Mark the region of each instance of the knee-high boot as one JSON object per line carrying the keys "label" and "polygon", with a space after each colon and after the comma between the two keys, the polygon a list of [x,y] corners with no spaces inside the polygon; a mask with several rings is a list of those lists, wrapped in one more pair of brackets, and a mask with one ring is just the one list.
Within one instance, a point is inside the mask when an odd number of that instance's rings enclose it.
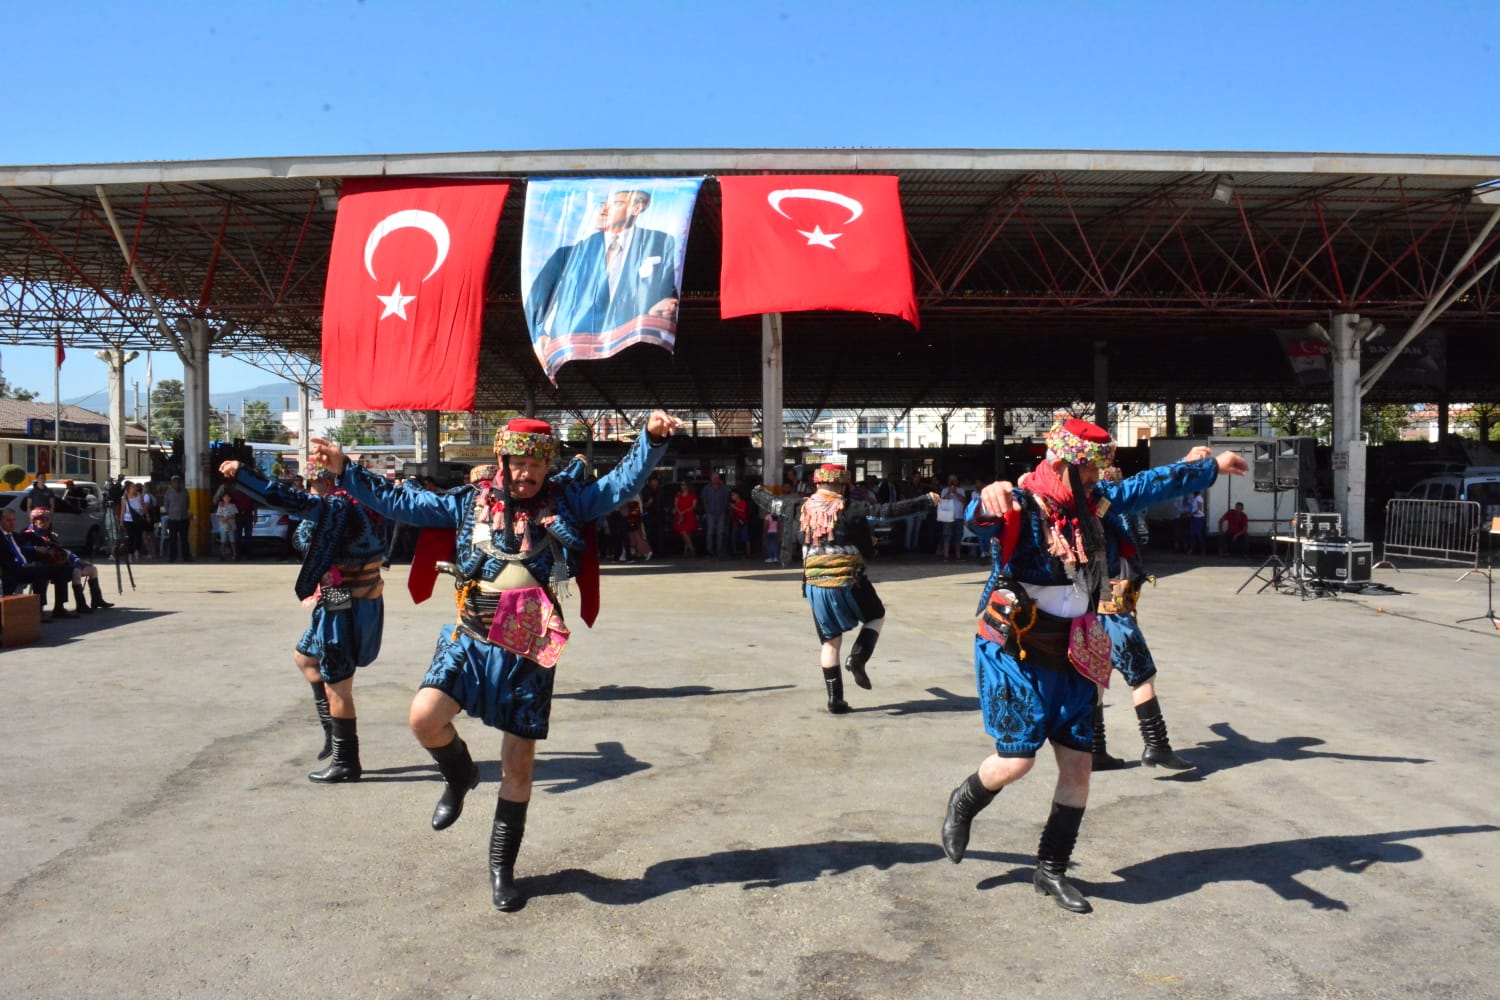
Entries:
{"label": "knee-high boot", "polygon": [[317,756],[318,761],[324,760],[332,755],[332,724],[329,704],[326,693],[326,685],[322,680],[315,682],[310,682],[315,706],[324,735],[324,741],[323,746]]}
{"label": "knee-high boot", "polygon": [[1054,803],[1038,847],[1038,861],[1033,880],[1036,893],[1051,895],[1059,906],[1072,912],[1081,913],[1091,912],[1092,906],[1077,888],[1064,877],[1085,809]]}
{"label": "knee-high boot", "polygon": [[346,719],[335,717],[331,719],[332,733],[332,758],[329,766],[320,771],[309,773],[309,780],[318,783],[333,783],[358,781],[362,777],[356,719]]}
{"label": "knee-high boot", "polygon": [[492,882],[492,896],[494,907],[509,913],[525,906],[526,897],[514,883],[514,867],[524,835],[528,802],[514,802],[498,797],[490,845],[489,859]]}
{"label": "knee-high boot", "polygon": [[89,590],[92,600],[92,609],[97,610],[110,608],[115,605],[105,600],[97,577],[92,577],[88,579]]}
{"label": "knee-high boot", "polygon": [[1169,770],[1182,771],[1193,769],[1195,765],[1177,755],[1173,750],[1168,739],[1167,729],[1157,698],[1153,698],[1135,708],[1145,745],[1142,757],[1143,765],[1150,767],[1162,767]]}
{"label": "knee-high boot", "polygon": [[858,686],[863,689],[869,690],[872,686],[866,671],[866,666],[876,645],[880,632],[865,625],[860,631],[846,660],[845,667],[850,673]]}
{"label": "knee-high boot", "polygon": [[1106,729],[1102,702],[1096,702],[1093,717],[1092,771],[1103,771],[1120,769],[1126,766],[1124,759],[1111,756],[1107,751]]}
{"label": "knee-high boot", "polygon": [[844,698],[843,682],[838,666],[830,668],[823,668],[822,672],[827,693],[827,707],[829,712],[833,714],[843,714],[852,710]]}
{"label": "knee-high boot", "polygon": [[479,784],[480,774],[463,740],[456,735],[448,745],[426,749],[437,764],[445,782],[445,788],[432,814],[431,825],[434,830],[442,830],[452,825],[461,815],[466,794]]}
{"label": "knee-high boot", "polygon": [[77,582],[73,582],[72,587],[76,610],[81,613],[92,613],[93,609],[87,602],[83,586]]}
{"label": "knee-high boot", "polygon": [[950,796],[941,835],[945,855],[955,864],[962,862],[970,835],[970,826],[975,816],[992,802],[999,791],[991,792],[984,786],[976,772],[954,789]]}

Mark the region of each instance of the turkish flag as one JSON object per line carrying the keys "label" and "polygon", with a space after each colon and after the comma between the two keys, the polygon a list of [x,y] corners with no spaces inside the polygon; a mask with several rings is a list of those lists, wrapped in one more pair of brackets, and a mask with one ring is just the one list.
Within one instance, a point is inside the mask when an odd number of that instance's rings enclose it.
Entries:
{"label": "turkish flag", "polygon": [[323,313],[322,350],[324,405],[330,409],[472,410],[485,293],[485,278],[501,210],[509,185],[503,182],[438,179],[347,179],[343,184],[333,235]]}
{"label": "turkish flag", "polygon": [[872,175],[761,175],[721,177],[723,232],[720,308],[722,318],[758,313],[823,309],[872,312],[897,316],[919,326],[905,230],[896,177]]}

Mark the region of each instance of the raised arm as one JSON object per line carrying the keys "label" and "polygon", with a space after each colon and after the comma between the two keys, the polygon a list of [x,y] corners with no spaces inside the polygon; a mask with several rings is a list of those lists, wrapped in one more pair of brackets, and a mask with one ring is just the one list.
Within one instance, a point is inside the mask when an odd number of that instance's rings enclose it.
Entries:
{"label": "raised arm", "polygon": [[644,488],[665,450],[669,439],[682,424],[679,419],[659,410],[653,412],[631,449],[617,466],[607,474],[592,482],[571,487],[569,500],[581,520],[592,520],[624,504]]}
{"label": "raised arm", "polygon": [[219,470],[223,476],[234,481],[238,487],[262,505],[298,514],[309,514],[321,507],[321,499],[314,494],[265,478],[255,467],[233,460],[221,463]]}

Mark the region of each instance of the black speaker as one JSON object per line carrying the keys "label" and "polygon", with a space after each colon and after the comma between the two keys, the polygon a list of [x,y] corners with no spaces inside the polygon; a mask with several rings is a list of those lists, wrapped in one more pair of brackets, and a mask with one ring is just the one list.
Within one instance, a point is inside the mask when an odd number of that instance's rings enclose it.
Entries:
{"label": "black speaker", "polygon": [[1254,445],[1254,452],[1252,464],[1252,482],[1254,490],[1261,492],[1269,492],[1276,489],[1276,465],[1277,443],[1273,441],[1256,441]]}
{"label": "black speaker", "polygon": [[1214,432],[1214,414],[1190,414],[1188,418],[1189,436],[1211,436]]}
{"label": "black speaker", "polygon": [[1304,437],[1292,437],[1276,439],[1275,481],[1278,489],[1296,491],[1311,483],[1315,473],[1314,466],[1313,439]]}

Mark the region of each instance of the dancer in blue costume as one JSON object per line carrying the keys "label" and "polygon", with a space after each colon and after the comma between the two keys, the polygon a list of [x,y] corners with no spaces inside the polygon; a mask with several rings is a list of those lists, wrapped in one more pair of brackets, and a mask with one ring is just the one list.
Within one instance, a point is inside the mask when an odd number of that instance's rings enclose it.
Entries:
{"label": "dancer in blue costume", "polygon": [[868,518],[897,519],[933,508],[938,494],[928,493],[904,501],[882,504],[846,501],[841,490],[850,483],[845,465],[823,464],[813,474],[816,490],[811,497],[775,496],[758,485],[750,495],[761,510],[791,524],[794,517],[803,557],[803,589],[810,606],[820,646],[820,665],[825,683],[828,711],[833,714],[849,713],[838,663],[843,634],[861,626],[844,666],[860,688],[872,689],[866,667],[876,645],[885,618],[885,608],[865,570],[865,552],[874,552]]}
{"label": "dancer in blue costume", "polygon": [[385,548],[377,518],[335,487],[332,475],[326,472],[312,480],[310,492],[266,479],[253,467],[233,460],[221,463],[219,472],[260,504],[302,516],[293,544],[306,554],[294,588],[298,598],[313,603],[310,624],[295,648],[293,660],[310,684],[326,741],[317,759],[333,758],[325,768],[308,774],[309,780],[319,783],[357,782],[362,776],[353,688],[355,670],[373,662],[379,654],[384,622],[383,581],[380,574]]}
{"label": "dancer in blue costume", "polygon": [[1040,840],[1033,887],[1072,912],[1088,913],[1093,907],[1065,874],[1086,806],[1092,761],[1092,727],[1098,685],[1108,681],[1112,647],[1096,612],[1108,584],[1105,537],[1100,517],[1111,511],[1127,515],[1169,498],[1206,488],[1221,474],[1245,474],[1245,459],[1226,450],[1216,458],[1155,468],[1116,483],[1098,483],[1100,469],[1111,464],[1114,447],[1107,430],[1074,418],[1055,425],[1047,436],[1047,454],[1019,490],[1007,482],[992,483],[970,502],[967,520],[992,554],[993,568],[982,595],[974,651],[981,712],[996,749],[950,796],[941,836],[945,854],[956,864],[964,858],[973,819],[1003,787],[1027,775],[1043,742],[1052,742],[1059,772],[1051,811]]}
{"label": "dancer in blue costume", "polygon": [[493,904],[502,911],[520,910],[526,898],[514,881],[514,867],[523,837],[531,791],[536,741],[547,737],[555,666],[569,635],[557,601],[558,588],[578,572],[577,557],[584,555],[583,527],[626,502],[641,490],[665,452],[667,441],[682,422],[662,411],[655,411],[629,453],[609,475],[590,481],[580,458],[558,473],[551,470],[558,453],[551,427],[542,421],[516,417],[496,434],[498,474],[493,481],[467,485],[442,494],[399,489],[351,463],[336,444],[313,438],[314,458],[339,475],[339,483],[356,499],[408,526],[457,529],[453,563],[446,568],[458,578],[458,623],[442,627],[433,660],[410,707],[409,728],[438,764],[446,785],[432,816],[433,829],[442,830],[459,819],[467,792],[478,785],[479,771],[452,721],[461,710],[502,731],[502,773],[489,851]]}

